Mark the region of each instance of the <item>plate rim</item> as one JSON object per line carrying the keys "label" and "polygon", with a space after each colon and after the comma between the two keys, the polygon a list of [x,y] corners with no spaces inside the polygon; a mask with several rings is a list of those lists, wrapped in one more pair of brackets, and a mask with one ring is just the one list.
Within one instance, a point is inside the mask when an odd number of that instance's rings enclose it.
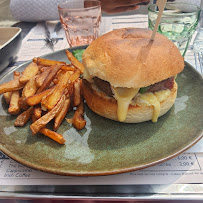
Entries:
{"label": "plate rim", "polygon": [[176,157],[184,152],[190,148],[198,142],[203,136],[203,132],[194,140],[188,145],[182,149],[168,156],[163,158],[156,161],[151,162],[147,164],[133,167],[127,168],[119,169],[108,171],[103,171],[96,172],[98,171],[92,172],[69,172],[61,170],[60,171],[55,169],[48,169],[44,167],[40,166],[38,166],[29,162],[24,159],[14,157],[12,154],[12,152],[10,156],[10,154],[5,148],[5,152],[0,143],[0,150],[6,155],[10,158],[19,163],[24,165],[25,166],[39,171],[48,173],[50,174],[68,176],[98,176],[111,175],[118,174],[140,170],[146,168],[151,167]]}

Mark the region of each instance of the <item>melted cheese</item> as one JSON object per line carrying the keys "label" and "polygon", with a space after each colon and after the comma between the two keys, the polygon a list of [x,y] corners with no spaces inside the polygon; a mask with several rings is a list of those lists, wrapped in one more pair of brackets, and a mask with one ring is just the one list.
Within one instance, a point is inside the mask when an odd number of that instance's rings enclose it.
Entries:
{"label": "melted cheese", "polygon": [[167,99],[168,95],[169,96],[171,92],[168,88],[167,90],[163,90],[153,93],[149,92],[149,93],[140,94],[138,100],[141,99],[142,102],[140,103],[145,104],[149,106],[152,105],[153,107],[153,111],[152,122],[157,122],[158,116],[159,118],[160,110],[160,102],[161,102]]}
{"label": "melted cheese", "polygon": [[168,89],[164,90],[161,90],[157,92],[154,93],[158,100],[160,102],[164,101],[170,94],[172,92]]}
{"label": "melted cheese", "polygon": [[125,121],[128,112],[128,108],[132,100],[138,92],[139,91],[139,87],[138,89],[129,88],[113,87],[112,88],[114,95],[114,96],[117,101],[117,112],[118,120],[122,122]]}
{"label": "melted cheese", "polygon": [[154,109],[153,111],[152,122],[157,122],[158,117],[160,112],[160,103],[157,98],[153,93],[149,92],[149,93],[142,94],[139,96],[143,102],[144,103],[148,105],[152,105]]}

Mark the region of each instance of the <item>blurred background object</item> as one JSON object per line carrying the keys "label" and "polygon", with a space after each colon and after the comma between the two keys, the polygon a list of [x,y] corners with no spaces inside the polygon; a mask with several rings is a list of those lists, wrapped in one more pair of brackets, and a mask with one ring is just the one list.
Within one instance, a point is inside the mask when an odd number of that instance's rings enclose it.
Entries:
{"label": "blurred background object", "polygon": [[85,1],[81,0],[68,0],[65,2],[61,2],[63,3],[59,4],[58,8],[60,19],[66,35],[66,37],[70,46],[71,47],[90,44],[92,41],[99,37],[100,33],[101,13],[101,5],[100,1],[90,0]]}
{"label": "blurred background object", "polygon": [[17,22],[12,16],[9,9],[10,0],[0,0],[0,27],[7,27],[11,26]]}
{"label": "blurred background object", "polygon": [[203,75],[203,13],[202,9],[203,5],[203,1],[201,1],[201,13],[200,17],[199,26],[197,32],[197,34],[194,40],[193,47],[194,54],[195,58],[196,69],[202,73]]}
{"label": "blurred background object", "polygon": [[22,41],[21,34],[22,30],[20,28],[16,27],[9,27],[1,28],[0,26],[0,72],[6,68],[10,63],[16,60],[16,57],[19,50],[21,46]]}
{"label": "blurred background object", "polygon": [[[66,0],[0,0],[0,26],[10,26],[17,22],[17,21],[21,21],[34,22],[52,20],[59,20],[59,18],[57,8],[58,4]],[[116,15],[135,14],[135,13],[140,14],[147,14],[148,10],[147,11],[148,5],[141,5],[138,10],[137,8],[134,10],[129,10],[125,12],[119,13],[103,13],[103,15]],[[169,0],[167,1],[192,3],[197,5],[200,6],[200,4],[201,0]],[[150,0],[150,4],[152,4],[156,2],[155,0]],[[111,2],[111,0],[103,0],[101,1]],[[10,5],[10,9],[9,11],[9,7]]]}

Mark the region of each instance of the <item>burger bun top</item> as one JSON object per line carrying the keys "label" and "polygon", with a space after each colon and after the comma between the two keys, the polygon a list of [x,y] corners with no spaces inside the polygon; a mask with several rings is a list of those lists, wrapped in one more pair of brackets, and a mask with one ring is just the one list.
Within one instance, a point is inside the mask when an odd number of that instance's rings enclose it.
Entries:
{"label": "burger bun top", "polygon": [[157,32],[154,41],[150,40],[153,31],[147,29],[131,28],[125,28],[112,31],[101,36],[92,42],[87,48],[83,54],[82,62],[91,77],[96,77],[109,82],[112,86],[116,87],[139,88],[148,86],[174,76],[183,70],[184,66],[184,61],[180,52],[173,42]]}

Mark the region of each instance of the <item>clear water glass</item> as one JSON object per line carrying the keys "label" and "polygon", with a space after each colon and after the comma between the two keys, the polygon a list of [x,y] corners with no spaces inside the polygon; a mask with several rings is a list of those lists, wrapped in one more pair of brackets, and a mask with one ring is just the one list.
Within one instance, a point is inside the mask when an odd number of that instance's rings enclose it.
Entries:
{"label": "clear water glass", "polygon": [[196,68],[199,72],[203,73],[203,28],[199,28],[193,44],[193,48],[195,59]]}
{"label": "clear water glass", "polygon": [[194,40],[193,44],[193,48],[195,59],[196,68],[199,72],[203,74],[203,11],[201,11],[201,18],[199,24],[199,28],[197,30],[197,34]]}
{"label": "clear water glass", "polygon": [[[166,5],[158,28],[158,32],[162,34],[174,42],[174,43],[178,48],[183,56],[184,56],[187,50],[189,44],[191,40],[192,36],[195,31],[197,27],[201,9],[196,5],[184,3],[166,3]],[[157,5],[153,4],[155,5],[150,5],[148,9],[148,25],[149,29],[153,30],[155,25],[158,14],[158,9]]]}

